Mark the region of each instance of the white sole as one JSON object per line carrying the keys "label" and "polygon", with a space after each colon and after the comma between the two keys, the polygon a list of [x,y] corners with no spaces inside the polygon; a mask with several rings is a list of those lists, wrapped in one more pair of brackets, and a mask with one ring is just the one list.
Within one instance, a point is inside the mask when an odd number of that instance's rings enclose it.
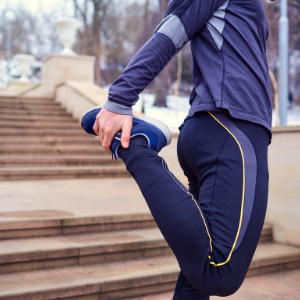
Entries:
{"label": "white sole", "polygon": [[101,108],[103,107],[101,106],[97,106],[95,107],[94,107],[91,109],[85,112],[87,113],[83,114],[85,115],[90,112],[94,110],[94,109]]}
{"label": "white sole", "polygon": [[142,120],[155,126],[161,130],[165,136],[167,140],[167,142],[166,146],[170,144],[172,140],[172,134],[168,126],[162,122],[156,119],[151,118],[147,117],[134,117],[134,118]]}

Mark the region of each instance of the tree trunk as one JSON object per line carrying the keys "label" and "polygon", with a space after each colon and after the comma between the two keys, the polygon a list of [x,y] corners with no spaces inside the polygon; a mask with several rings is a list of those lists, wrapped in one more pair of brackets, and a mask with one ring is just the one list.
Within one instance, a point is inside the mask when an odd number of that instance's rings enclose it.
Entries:
{"label": "tree trunk", "polygon": [[279,102],[278,87],[275,76],[274,76],[273,72],[269,69],[269,74],[272,84],[274,91],[274,103],[275,107],[276,121],[276,126],[279,126],[280,124],[279,106]]}
{"label": "tree trunk", "polygon": [[177,79],[174,85],[174,93],[178,98],[179,94],[179,86],[181,82],[182,72],[182,52],[180,51],[177,56],[178,65],[177,70]]}
{"label": "tree trunk", "polygon": [[[167,107],[166,101],[166,97],[171,84],[170,73],[168,65],[156,78],[155,81],[155,99],[154,106],[163,107]],[[159,0],[159,8],[160,20],[162,19],[168,7],[169,0]]]}
{"label": "tree trunk", "polygon": [[167,107],[166,100],[166,96],[167,96],[170,85],[169,84],[169,69],[167,66],[161,73],[160,75],[156,77],[155,82],[155,88],[154,86],[155,94],[155,99],[154,106],[163,107]]}
{"label": "tree trunk", "polygon": [[101,50],[101,44],[98,44],[96,51],[95,64],[95,80],[96,84],[100,86],[101,84],[101,70],[100,66]]}

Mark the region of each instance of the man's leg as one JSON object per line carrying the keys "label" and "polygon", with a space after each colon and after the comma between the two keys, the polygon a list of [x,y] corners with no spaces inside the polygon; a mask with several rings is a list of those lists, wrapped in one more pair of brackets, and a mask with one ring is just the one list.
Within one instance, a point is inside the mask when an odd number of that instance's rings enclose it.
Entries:
{"label": "man's leg", "polygon": [[174,293],[173,300],[208,300],[211,298],[207,295],[205,295],[195,288],[186,278],[181,271],[178,278]]}
{"label": "man's leg", "polygon": [[126,152],[126,157],[125,161],[127,168],[138,184],[145,198],[157,224],[174,253],[178,261],[185,278],[202,294],[225,296],[235,292],[241,284],[245,276],[255,250],[263,224],[266,207],[268,178],[266,154],[268,142],[268,133],[260,126],[242,120],[238,125],[241,129],[237,127],[229,117],[224,114],[214,114],[204,113],[188,120],[182,131],[182,151],[188,165],[192,168],[198,179],[199,195],[198,200],[169,172],[163,159],[147,146],[135,148],[134,138],[129,149],[120,151],[120,156]]}
{"label": "man's leg", "polygon": [[[193,286],[187,279],[181,271],[178,278],[174,293],[173,300],[209,300],[209,296],[202,293]],[[180,161],[181,166],[185,174],[188,179],[189,188],[189,192],[193,195],[195,199],[199,199],[199,192],[198,179],[196,174],[186,160],[185,160],[182,149],[182,143],[181,139],[183,134],[180,134],[177,147],[178,153],[178,157]]]}

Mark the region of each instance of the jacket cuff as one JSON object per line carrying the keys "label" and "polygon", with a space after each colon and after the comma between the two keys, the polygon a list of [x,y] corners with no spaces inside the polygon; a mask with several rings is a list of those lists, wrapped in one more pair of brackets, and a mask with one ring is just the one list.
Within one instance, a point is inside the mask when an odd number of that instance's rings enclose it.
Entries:
{"label": "jacket cuff", "polygon": [[132,115],[132,108],[107,100],[103,107],[107,110],[111,112],[117,113],[120,114],[128,115]]}

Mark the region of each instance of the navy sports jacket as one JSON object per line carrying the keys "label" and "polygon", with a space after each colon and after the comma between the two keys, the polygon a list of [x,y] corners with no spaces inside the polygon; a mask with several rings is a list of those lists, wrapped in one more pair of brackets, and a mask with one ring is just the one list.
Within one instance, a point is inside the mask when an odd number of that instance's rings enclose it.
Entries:
{"label": "navy sports jacket", "polygon": [[132,114],[132,105],[136,103],[139,94],[159,73],[176,53],[181,50],[186,43],[190,40],[192,55],[194,90],[191,96],[191,107],[188,117],[192,116],[195,112],[206,110],[215,111],[227,109],[233,117],[253,122],[265,126],[271,133],[271,118],[272,114],[270,85],[266,55],[266,41],[268,37],[268,26],[262,0],[201,0],[173,0],[168,9],[164,18],[156,29],[153,36],[138,52],[132,59],[122,74],[110,87],[108,100],[104,106],[109,111],[124,114]]}

